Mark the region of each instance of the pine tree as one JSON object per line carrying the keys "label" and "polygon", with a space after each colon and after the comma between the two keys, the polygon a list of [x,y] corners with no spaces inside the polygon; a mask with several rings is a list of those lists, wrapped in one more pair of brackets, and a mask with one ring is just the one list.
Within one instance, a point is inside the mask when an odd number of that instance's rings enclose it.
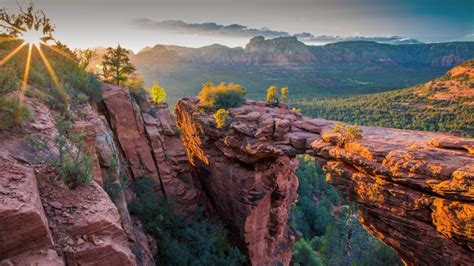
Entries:
{"label": "pine tree", "polygon": [[119,45],[115,49],[111,47],[107,48],[107,52],[103,55],[103,59],[102,63],[103,69],[103,76],[104,80],[115,84],[120,86],[121,85],[128,80],[129,76],[134,73],[136,69],[130,61],[129,56],[129,51],[125,49]]}

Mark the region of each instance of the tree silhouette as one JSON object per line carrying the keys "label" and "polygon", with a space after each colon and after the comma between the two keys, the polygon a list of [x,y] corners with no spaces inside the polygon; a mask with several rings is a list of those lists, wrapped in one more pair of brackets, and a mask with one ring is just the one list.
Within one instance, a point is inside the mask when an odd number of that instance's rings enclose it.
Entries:
{"label": "tree silhouette", "polygon": [[34,6],[31,2],[25,11],[21,6],[19,6],[20,12],[19,14],[9,14],[7,9],[5,8],[0,9],[0,28],[2,29],[1,34],[9,36],[19,38],[24,34],[22,33],[33,30],[36,31],[40,31],[43,35],[41,39],[44,43],[54,39],[52,34],[55,30],[55,26],[45,14],[42,10],[35,10]]}

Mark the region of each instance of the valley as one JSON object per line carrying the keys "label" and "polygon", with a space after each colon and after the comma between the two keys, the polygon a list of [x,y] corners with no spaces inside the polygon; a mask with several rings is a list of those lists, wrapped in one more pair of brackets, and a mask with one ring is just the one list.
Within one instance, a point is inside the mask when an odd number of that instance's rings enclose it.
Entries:
{"label": "valley", "polygon": [[[171,105],[184,96],[197,95],[203,83],[210,82],[218,83],[223,82],[238,83],[245,87],[249,98],[254,99],[263,99],[266,89],[271,85],[290,88],[292,98],[329,97],[368,94],[405,88],[434,79],[442,75],[452,67],[474,57],[474,43],[462,42],[426,44],[393,45],[362,41],[341,42],[322,46],[308,46],[294,38],[281,38],[265,40],[260,37],[255,37],[249,41],[245,48],[231,48],[221,45],[215,45],[199,48],[189,48],[177,46],[158,45],[143,49],[136,54],[130,54],[131,60],[145,79],[146,86],[150,86],[157,79],[167,90]],[[99,55],[99,59],[90,65],[100,64],[100,58],[105,49],[96,49]]]}

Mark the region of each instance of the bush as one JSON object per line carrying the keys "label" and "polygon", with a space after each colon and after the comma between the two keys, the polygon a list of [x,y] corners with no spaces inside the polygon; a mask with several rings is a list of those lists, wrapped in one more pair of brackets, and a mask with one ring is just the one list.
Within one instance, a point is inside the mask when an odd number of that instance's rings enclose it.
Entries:
{"label": "bush", "polygon": [[301,114],[301,110],[298,108],[292,108],[291,112],[292,110],[292,112]]}
{"label": "bush", "polygon": [[226,231],[222,225],[213,223],[203,218],[199,213],[192,217],[179,214],[175,214],[172,210],[172,203],[168,201],[158,199],[155,191],[153,182],[149,178],[143,177],[133,184],[136,197],[130,206],[131,213],[138,216],[144,225],[145,229],[156,241],[158,253],[155,259],[163,265],[239,265],[245,262],[245,258],[239,250],[228,243],[226,239]]}
{"label": "bush", "polygon": [[281,96],[279,96],[278,88],[275,86],[271,86],[267,89],[266,102],[267,104],[271,106],[276,106],[281,102],[279,101],[283,102],[286,101],[288,92],[288,88],[286,87],[284,87],[280,89],[281,93]]}
{"label": "bush", "polygon": [[236,84],[228,83],[230,84],[221,83],[216,86],[211,83],[207,83],[203,85],[203,86],[198,96],[200,100],[200,105],[204,107],[214,107],[219,109],[221,108],[225,109],[238,107],[242,105],[245,99],[246,90],[240,85]]}
{"label": "bush", "polygon": [[152,96],[152,100],[154,104],[160,104],[166,101],[166,92],[165,88],[161,87],[157,81],[154,81],[154,83],[150,90],[151,96]]}
{"label": "bush", "polygon": [[266,100],[267,104],[269,104],[275,101],[278,101],[278,90],[276,86],[270,86],[267,90]]}
{"label": "bush", "polygon": [[21,86],[21,80],[17,75],[16,70],[12,67],[1,67],[0,70],[0,95],[5,95],[11,92],[13,92],[19,90]]}
{"label": "bush", "polygon": [[135,100],[138,104],[140,104],[147,101],[150,95],[149,95],[148,91],[144,88],[145,84],[143,76],[136,73],[130,75],[126,82],[125,81],[124,86],[128,88],[131,95]]}
{"label": "bush", "polygon": [[10,128],[14,126],[21,125],[26,121],[33,119],[33,114],[29,107],[19,102],[19,98],[14,96],[8,97],[9,96],[4,96],[0,94],[0,130]]}
{"label": "bush", "polygon": [[145,102],[149,97],[149,95],[148,90],[147,92],[145,88],[129,88],[129,91],[131,95],[135,100],[138,104]]}
{"label": "bush", "polygon": [[83,140],[83,136],[69,132],[72,125],[72,121],[64,117],[59,117],[54,121],[58,130],[58,136],[54,138],[54,143],[59,153],[57,158],[53,161],[56,165],[57,171],[61,179],[71,188],[75,188],[79,186],[89,184],[92,179],[93,169],[93,158],[86,153],[86,148]]}
{"label": "bush", "polygon": [[229,113],[227,110],[220,108],[214,115],[214,116],[216,123],[216,128],[221,128],[227,125],[227,122],[229,118]]}
{"label": "bush", "polygon": [[293,265],[301,265],[316,266],[320,266],[324,265],[321,260],[320,257],[318,257],[316,252],[312,249],[311,245],[304,239],[300,239],[300,240],[296,242],[293,248],[292,266]]}
{"label": "bush", "polygon": [[15,92],[19,91],[21,87],[21,79],[17,77],[19,74],[12,65],[5,65],[0,68],[0,129],[6,129],[16,125],[21,125],[25,121],[32,119],[32,113],[30,109],[26,106],[20,103],[19,98]]}
{"label": "bush", "polygon": [[335,127],[333,128],[333,132],[335,133],[339,133],[340,137],[338,141],[338,146],[342,147],[346,144],[362,138],[362,131],[356,124],[352,126],[347,125],[342,123],[336,123]]}
{"label": "bush", "polygon": [[[72,133],[70,131],[73,122],[68,118],[64,116],[60,116],[55,119],[55,124],[59,134],[51,140],[31,139],[31,140],[36,148],[48,153],[48,155],[42,163],[48,163],[54,166],[61,180],[68,186],[73,189],[83,185],[87,185],[91,182],[93,173],[93,157],[87,154],[86,147],[83,140],[85,138],[81,135]],[[54,147],[52,149],[47,143],[52,143]]]}

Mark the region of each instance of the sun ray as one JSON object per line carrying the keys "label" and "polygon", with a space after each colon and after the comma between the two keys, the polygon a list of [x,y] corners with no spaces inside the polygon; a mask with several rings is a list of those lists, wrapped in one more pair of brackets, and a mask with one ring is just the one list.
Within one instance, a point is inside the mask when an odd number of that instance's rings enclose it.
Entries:
{"label": "sun ray", "polygon": [[32,49],[33,45],[31,44],[29,44],[28,49],[27,59],[26,60],[25,69],[22,82],[21,90],[19,98],[19,107],[16,116],[17,121],[21,121],[21,107],[23,104],[25,91],[28,84],[28,78],[30,70],[31,60]]}
{"label": "sun ray", "polygon": [[76,59],[71,57],[71,55],[70,55],[65,52],[61,50],[56,47],[44,44],[43,46],[48,48],[53,51],[67,58],[67,59],[75,61]]}
{"label": "sun ray", "polygon": [[0,61],[0,66],[4,64],[10,59],[17,53],[26,45],[28,44],[24,42],[15,49],[13,50],[8,54],[1,60]]}
{"label": "sun ray", "polygon": [[65,93],[64,89],[59,81],[55,72],[51,66],[48,60],[41,49],[41,47],[35,46],[47,70],[61,95],[67,98],[67,94]]}

